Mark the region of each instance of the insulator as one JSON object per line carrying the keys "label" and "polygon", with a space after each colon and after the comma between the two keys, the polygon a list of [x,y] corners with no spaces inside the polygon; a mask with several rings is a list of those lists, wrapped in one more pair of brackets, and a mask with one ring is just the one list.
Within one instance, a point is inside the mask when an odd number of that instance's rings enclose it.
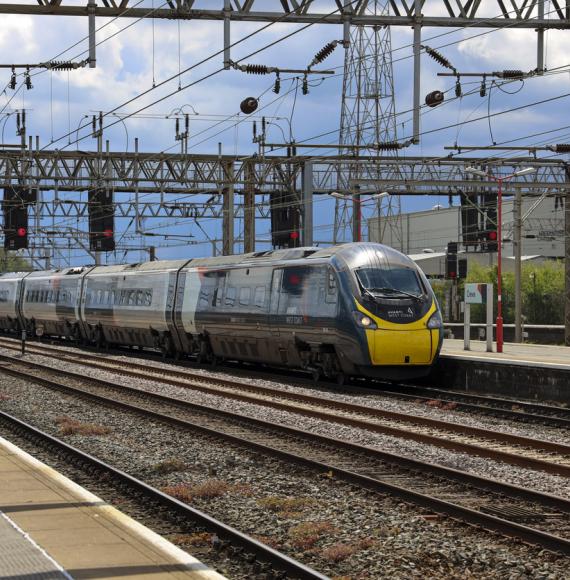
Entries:
{"label": "insulator", "polygon": [[29,68],[26,69],[25,78],[25,85],[27,90],[29,90],[33,88],[33,86],[31,80]]}
{"label": "insulator", "polygon": [[96,117],[94,114],[92,117],[92,129],[94,133],[96,130]]}
{"label": "insulator", "polygon": [[280,78],[278,74],[277,73],[274,86],[273,91],[275,94],[279,94],[281,86]]}
{"label": "insulator", "polygon": [[336,42],[331,42],[327,44],[317,52],[313,60],[312,66],[318,64],[322,62],[332,54],[336,47],[338,43]]}
{"label": "insulator", "polygon": [[247,64],[244,69],[247,74],[264,75],[269,74],[269,68],[265,65]]}
{"label": "insulator", "polygon": [[262,132],[265,136],[266,130],[266,119],[264,115],[262,118]]}
{"label": "insulator", "polygon": [[455,96],[458,98],[462,97],[462,88],[459,79],[457,79],[455,87]]}
{"label": "insulator", "polygon": [[15,67],[12,67],[12,73],[10,82],[9,87],[13,90],[15,90],[17,83],[15,69]]}
{"label": "insulator", "polygon": [[307,95],[309,93],[308,84],[308,80],[306,76],[303,78],[302,87],[302,93],[303,95]]}
{"label": "insulator", "polygon": [[436,90],[426,95],[425,100],[426,105],[433,108],[439,105],[444,102],[444,93],[438,90]]}
{"label": "insulator", "polygon": [[570,144],[556,144],[554,147],[555,152],[558,153],[570,153]]}
{"label": "insulator", "polygon": [[179,120],[180,119],[176,118],[175,123],[176,132],[176,136],[180,135],[179,134]]}
{"label": "insulator", "polygon": [[257,135],[257,125],[255,120],[253,123],[253,138],[256,139]]}
{"label": "insulator", "polygon": [[71,70],[79,68],[79,63],[74,63],[70,61],[52,61],[46,64],[49,69],[62,71]]}
{"label": "insulator", "polygon": [[526,75],[525,74],[522,70],[504,70],[500,73],[502,78],[507,79],[517,79],[522,78]]}
{"label": "insulator", "polygon": [[401,148],[401,144],[395,141],[389,141],[391,142],[378,143],[377,148],[380,150],[396,150]]}
{"label": "insulator", "polygon": [[187,114],[185,114],[185,132],[188,133],[189,129],[189,115]]}
{"label": "insulator", "polygon": [[453,67],[448,59],[438,51],[429,47],[429,46],[422,45],[422,47],[429,56],[438,63],[445,68],[452,69],[450,70],[455,70],[455,67]]}
{"label": "insulator", "polygon": [[295,145],[292,145],[291,150],[291,154],[292,156],[296,156],[297,152],[296,147]]}
{"label": "insulator", "polygon": [[253,97],[249,97],[245,99],[240,103],[240,110],[245,114],[250,114],[254,112],[258,107],[258,100]]}
{"label": "insulator", "polygon": [[485,97],[486,95],[486,83],[485,78],[484,78],[481,84],[479,93],[481,97]]}

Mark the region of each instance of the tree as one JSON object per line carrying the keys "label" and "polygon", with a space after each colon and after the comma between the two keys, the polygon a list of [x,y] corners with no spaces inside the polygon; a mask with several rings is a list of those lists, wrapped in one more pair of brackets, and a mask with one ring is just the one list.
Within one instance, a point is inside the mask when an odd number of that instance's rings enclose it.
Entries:
{"label": "tree", "polygon": [[12,252],[8,252],[0,247],[0,272],[10,272],[29,271],[33,270],[31,264],[24,258],[20,256],[16,255]]}

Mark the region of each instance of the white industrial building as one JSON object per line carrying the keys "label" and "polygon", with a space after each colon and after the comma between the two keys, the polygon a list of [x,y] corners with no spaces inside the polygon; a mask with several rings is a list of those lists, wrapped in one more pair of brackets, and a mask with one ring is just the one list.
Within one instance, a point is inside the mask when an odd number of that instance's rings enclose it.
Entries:
{"label": "white industrial building", "polygon": [[[462,239],[461,206],[446,207],[436,206],[431,210],[407,213],[394,216],[368,219],[368,236],[370,241],[380,242],[393,247],[409,255],[421,265],[427,275],[442,276],[445,271],[445,254],[448,242],[459,242],[459,253],[463,250]],[[522,211],[522,250],[523,260],[536,262],[564,257],[564,208],[560,200],[549,197],[523,198]],[[503,200],[503,267],[506,272],[514,268],[513,249],[514,222],[513,217],[513,199]],[[472,246],[466,255],[469,262],[474,261],[483,264],[496,264],[496,253],[474,252]]]}

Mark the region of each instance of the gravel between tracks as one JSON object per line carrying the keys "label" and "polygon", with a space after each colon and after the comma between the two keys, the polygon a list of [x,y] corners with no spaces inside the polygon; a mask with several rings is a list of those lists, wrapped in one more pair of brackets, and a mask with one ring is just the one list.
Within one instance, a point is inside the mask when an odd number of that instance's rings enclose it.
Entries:
{"label": "gravel between tracks", "polygon": [[[331,576],[355,579],[374,578],[426,578],[529,579],[556,580],[565,578],[570,560],[456,523],[451,520],[425,520],[417,510],[394,499],[363,491],[351,486],[272,460],[234,449],[225,444],[205,439],[133,416],[126,420],[124,413],[107,409],[16,379],[0,375],[0,408],[33,423],[42,429],[60,436],[55,419],[63,415],[111,428],[107,436],[64,436],[65,440],[100,457],[158,487],[183,483],[202,484],[214,478],[228,487],[219,497],[206,498],[203,491],[194,491],[193,505],[246,532],[261,536],[282,550]],[[298,501],[281,514],[259,504],[264,499],[277,503],[284,498],[294,498]],[[156,466],[161,462],[174,459],[183,462],[185,470],[167,474],[157,473]],[[313,534],[302,536],[298,527],[304,522],[321,523],[321,536],[313,524]],[[344,550],[357,549],[354,554],[336,562],[332,560]],[[293,546],[295,540],[300,540],[302,548]]]}
{"label": "gravel between tracks", "polygon": [[[85,371],[85,367],[40,355],[25,354],[27,360],[47,364],[55,368],[72,370],[97,378],[170,396],[232,412],[237,412],[256,418],[284,424],[323,435],[377,448],[381,450],[466,471],[485,477],[489,477],[523,487],[528,487],[543,492],[570,498],[570,488],[567,478],[524,468],[416,442],[299,415],[291,412],[272,409],[258,405],[232,400],[220,396],[197,392],[190,389],[126,377],[112,372],[93,369]],[[464,424],[485,428],[484,417],[475,417],[466,414],[433,410],[422,405],[370,395],[343,395],[326,391],[327,397],[379,408],[419,414],[418,409],[424,410],[424,415],[446,420],[453,415]],[[498,430],[542,439],[545,432],[557,432],[552,428],[529,424],[512,428],[512,422],[505,421],[493,427]],[[264,385],[314,395],[316,390],[257,379],[250,379],[253,384]],[[224,377],[223,373],[213,373],[200,369],[199,373],[205,376]],[[121,360],[127,367],[133,358],[112,356],[112,360]],[[569,443],[562,430],[558,430],[560,442]],[[167,365],[146,361],[150,366],[163,366],[168,371]],[[3,348],[0,352],[11,353]]]}

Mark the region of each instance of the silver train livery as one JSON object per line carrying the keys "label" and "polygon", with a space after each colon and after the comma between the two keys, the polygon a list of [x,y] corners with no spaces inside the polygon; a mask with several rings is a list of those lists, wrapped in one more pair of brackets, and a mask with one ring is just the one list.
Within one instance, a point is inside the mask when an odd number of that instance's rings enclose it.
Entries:
{"label": "silver train livery", "polygon": [[391,380],[412,379],[427,375],[440,352],[443,334],[442,321],[437,301],[425,276],[411,259],[391,248],[375,243],[352,243],[326,248],[303,248],[259,252],[242,255],[109,266],[84,267],[26,273],[7,273],[0,276],[0,330],[20,332],[23,328],[30,334],[64,337],[97,346],[122,345],[155,348],[170,356],[195,355],[200,361],[239,360],[306,369],[317,376],[335,377],[341,382],[346,376],[369,376]]}

